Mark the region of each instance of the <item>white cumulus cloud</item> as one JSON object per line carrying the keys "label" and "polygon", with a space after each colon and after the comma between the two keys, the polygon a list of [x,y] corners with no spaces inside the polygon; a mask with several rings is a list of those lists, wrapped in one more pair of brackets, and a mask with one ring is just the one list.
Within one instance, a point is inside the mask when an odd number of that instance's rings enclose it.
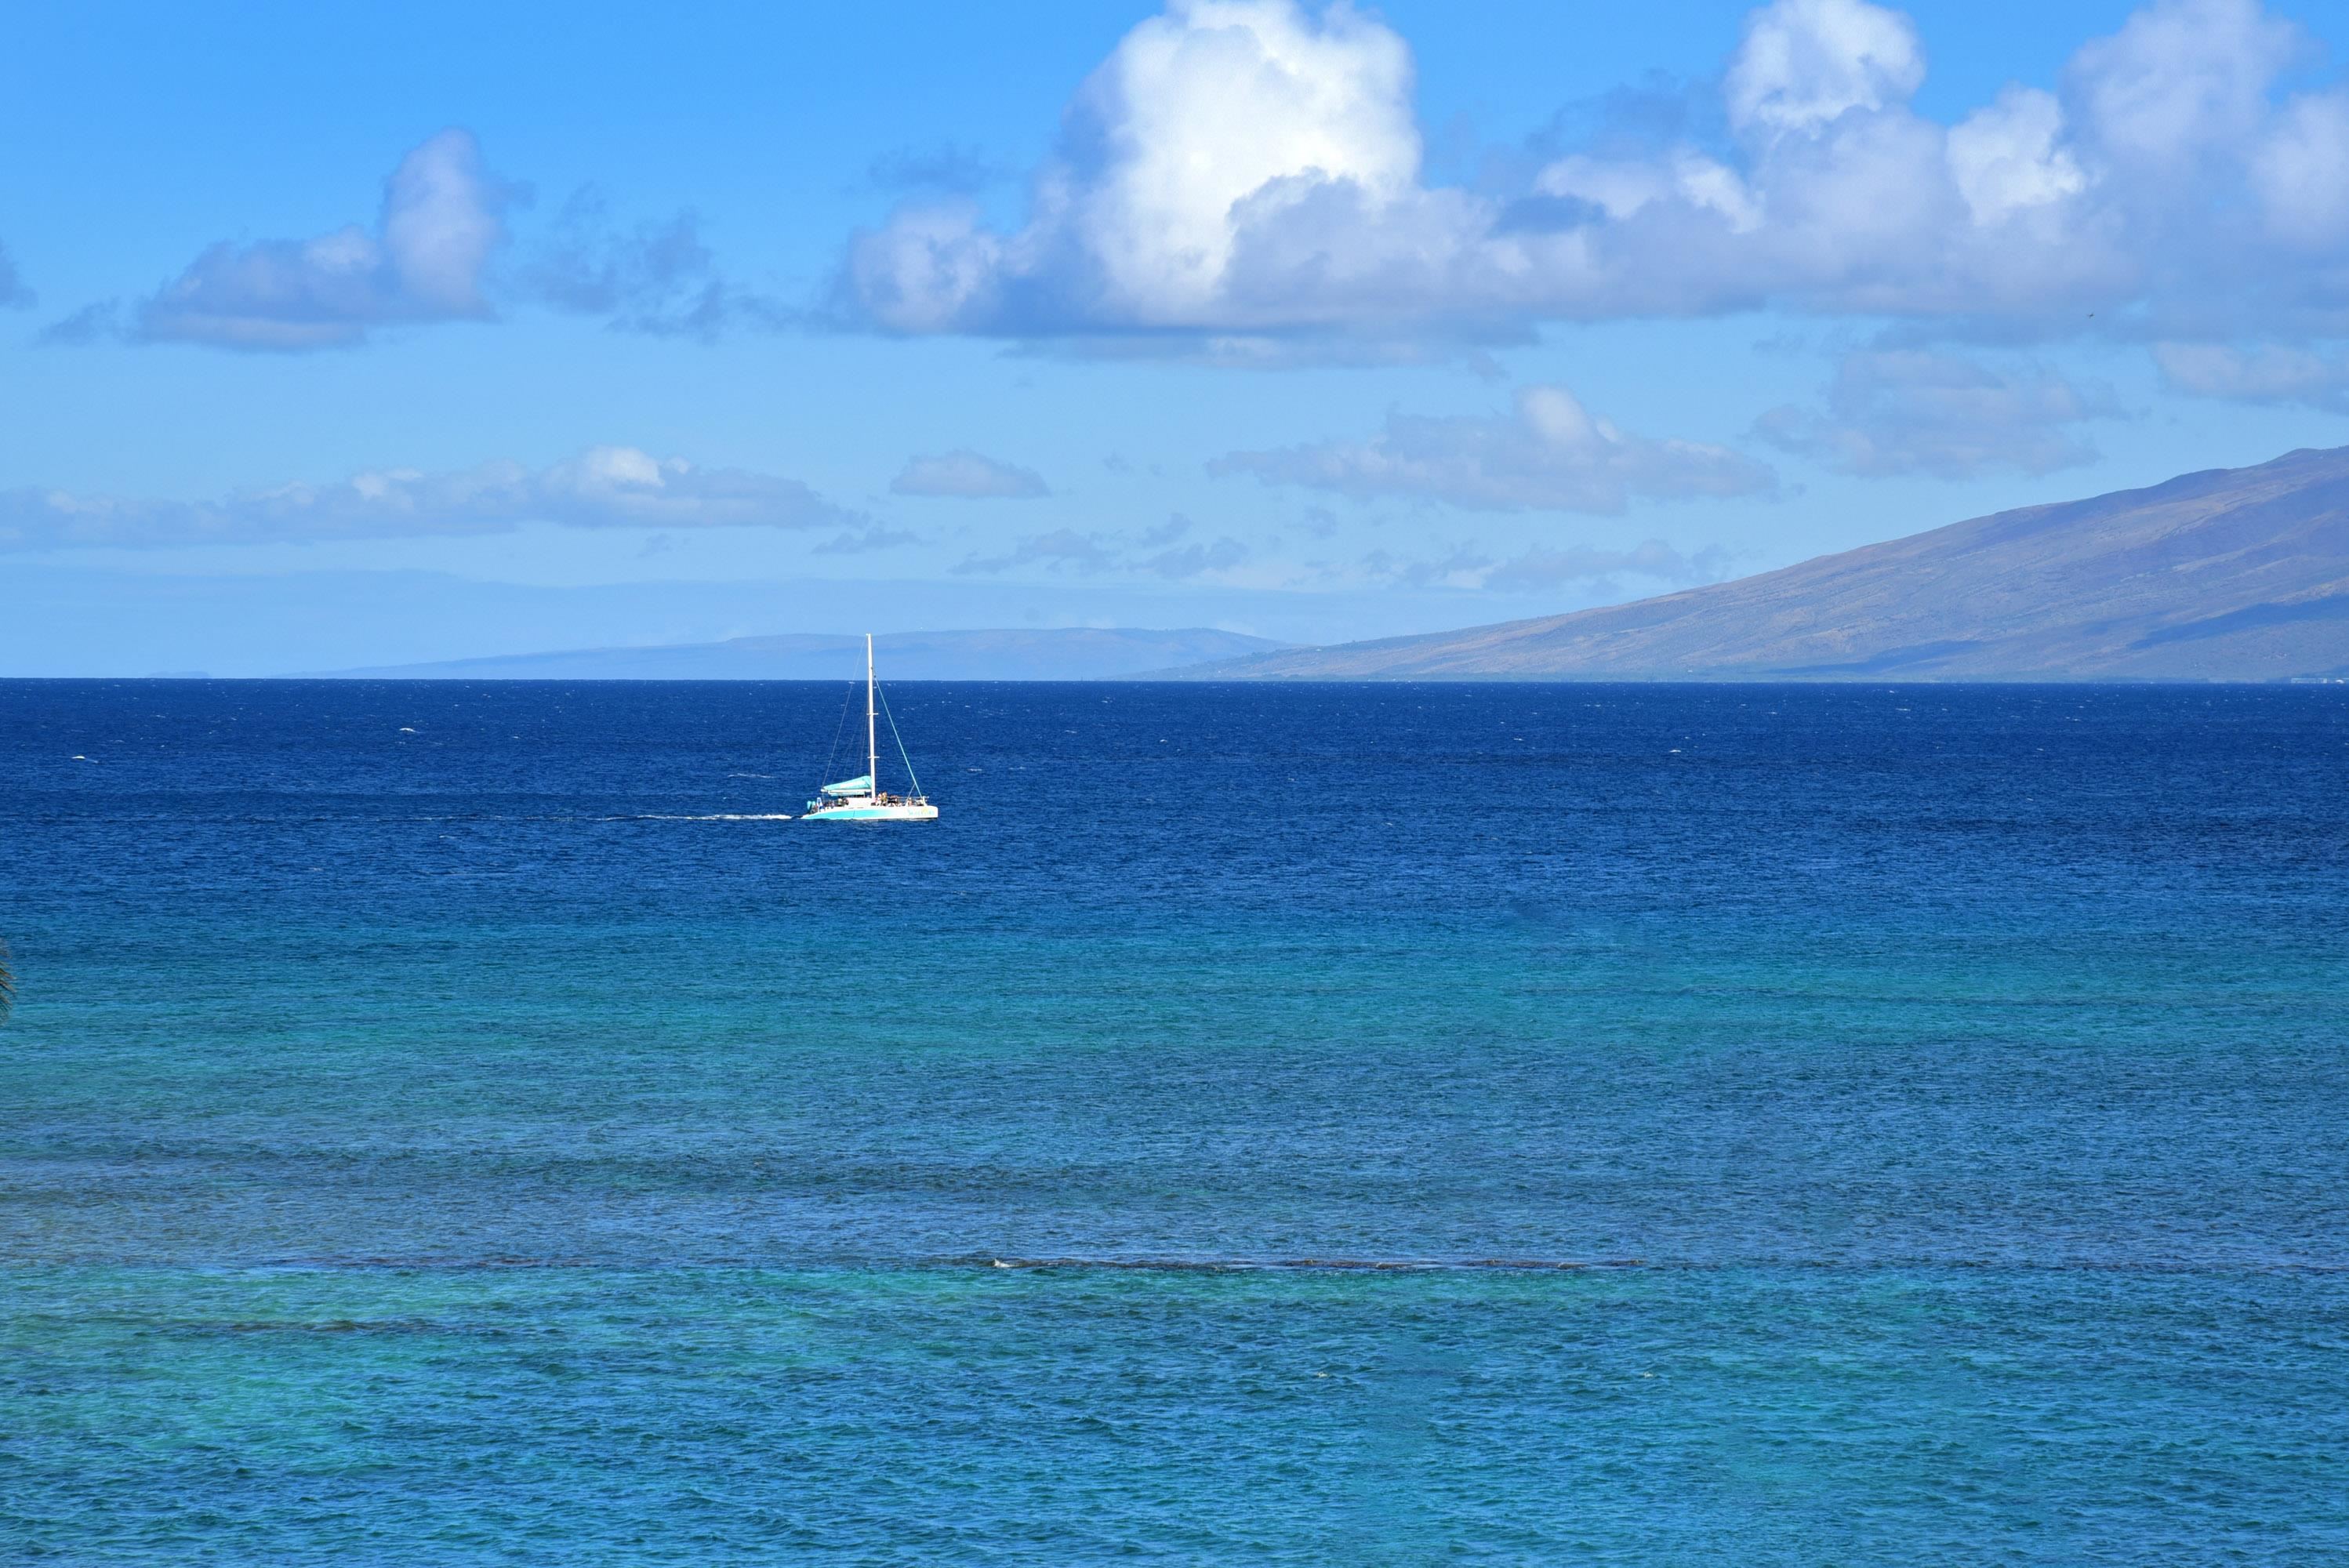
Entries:
{"label": "white cumulus cloud", "polygon": [[1873,111],[1907,99],[1924,80],[1925,63],[1914,25],[1902,14],[1857,0],[1777,0],[1751,15],[1725,82],[1725,101],[1732,124],[1739,129],[1769,132],[1810,131],[1854,109]]}
{"label": "white cumulus cloud", "polygon": [[1506,188],[1444,186],[1426,178],[1408,45],[1385,23],[1340,3],[1318,10],[1292,0],[1178,0],[1130,32],[1074,97],[1061,149],[1034,177],[1025,222],[999,229],[969,203],[914,204],[851,241],[841,273],[841,304],[852,317],[890,332],[1123,339],[1237,363],[1281,361],[1262,345],[1523,336],[1543,321],[1684,315],[1768,307],[1904,317],[1940,331],[2044,337],[2122,329],[2172,336],[2349,329],[2349,101],[2335,90],[2280,97],[2281,74],[2305,53],[2305,35],[2251,0],[2152,0],[2109,36],[2085,41],[2055,83],[2016,83],[1948,121],[1917,111],[1927,51],[1909,16],[1867,0],[1775,0],[1749,15],[1719,89],[1723,139],[1616,139],[1559,150]]}
{"label": "white cumulus cloud", "polygon": [[1080,95],[1080,111],[1102,139],[1092,169],[1069,170],[1065,191],[1073,237],[1098,261],[1111,302],[1162,320],[1190,320],[1215,303],[1233,263],[1244,202],[1253,222],[1304,200],[1324,183],[1348,183],[1375,204],[1408,193],[1418,181],[1422,145],[1410,103],[1413,76],[1410,52],[1397,35],[1340,4],[1315,20],[1295,6],[1239,0],[1189,0],[1130,33]]}
{"label": "white cumulus cloud", "polygon": [[2287,103],[2252,156],[2250,173],[2269,233],[2298,249],[2341,262],[2349,241],[2349,92],[2300,95]]}
{"label": "white cumulus cloud", "polygon": [[2061,143],[2064,120],[2060,104],[2049,92],[2009,86],[1993,104],[1975,112],[1949,131],[1946,155],[1951,175],[1976,224],[1993,227],[2015,213],[2060,202],[2082,193],[2088,181],[2074,154]]}
{"label": "white cumulus cloud", "polygon": [[506,188],[486,171],[474,137],[454,129],[440,132],[407,154],[388,181],[378,222],[373,232],[354,224],[312,239],[213,245],[139,309],[135,333],[149,341],[182,341],[247,349],[302,350],[357,344],[374,327],[398,323],[486,317],[492,314],[483,286],[485,268],[505,237]]}
{"label": "white cumulus cloud", "polygon": [[2087,42],[2075,55],[2067,76],[2087,135],[2103,159],[2174,182],[2206,157],[2240,155],[2268,117],[2271,84],[2301,46],[2302,37],[2295,26],[2267,15],[2258,0],[2158,0],[2131,15],[2116,34]]}
{"label": "white cumulus cloud", "polygon": [[[1176,0],[1166,14],[1135,26],[1076,94],[1063,152],[1037,178],[1032,222],[1014,234],[990,232],[969,202],[916,205],[853,243],[845,275],[854,304],[884,327],[908,332],[947,330],[995,322],[1075,325],[1091,319],[1172,327],[1208,327],[1230,315],[1233,296],[1246,293],[1249,244],[1334,217],[1351,239],[1362,218],[1423,203],[1410,50],[1395,32],[1340,2],[1315,16],[1290,0]],[[1347,266],[1337,255],[1317,255],[1307,265]]]}

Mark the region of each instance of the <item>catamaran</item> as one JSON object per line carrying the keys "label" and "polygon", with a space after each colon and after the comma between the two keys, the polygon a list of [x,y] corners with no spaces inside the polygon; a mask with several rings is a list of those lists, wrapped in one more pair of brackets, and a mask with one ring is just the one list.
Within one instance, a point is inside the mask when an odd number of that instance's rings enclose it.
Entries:
{"label": "catamaran", "polygon": [[872,634],[865,634],[867,656],[867,772],[860,777],[821,786],[818,798],[808,802],[802,820],[930,820],[938,818],[938,810],[923,796],[892,717],[891,728],[913,792],[902,795],[878,789],[876,707],[879,701],[874,672]]}

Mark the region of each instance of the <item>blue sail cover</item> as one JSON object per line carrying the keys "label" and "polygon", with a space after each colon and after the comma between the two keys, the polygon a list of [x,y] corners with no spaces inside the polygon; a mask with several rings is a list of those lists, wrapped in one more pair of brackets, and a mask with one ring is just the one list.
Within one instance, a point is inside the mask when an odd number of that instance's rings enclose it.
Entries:
{"label": "blue sail cover", "polygon": [[821,786],[821,794],[838,797],[866,794],[873,792],[873,779],[870,774],[838,782]]}

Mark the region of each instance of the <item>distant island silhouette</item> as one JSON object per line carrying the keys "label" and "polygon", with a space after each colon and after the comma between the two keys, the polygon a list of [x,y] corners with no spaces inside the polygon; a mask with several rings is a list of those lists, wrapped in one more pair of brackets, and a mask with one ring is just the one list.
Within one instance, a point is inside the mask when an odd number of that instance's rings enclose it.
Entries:
{"label": "distant island silhouette", "polygon": [[1441,634],[1268,652],[1162,674],[1187,679],[1525,679],[2282,680],[2349,675],[2349,449],[2301,449],[2258,467],[2188,474],[2155,487],[1998,513],[1748,577],[1609,607]]}
{"label": "distant island silhouette", "polygon": [[[1225,659],[1286,646],[1271,639],[1212,629],[1149,630],[1074,627],[881,633],[875,645],[896,679],[1071,680],[1112,678],[1163,667]],[[862,679],[864,655],[861,633],[791,633],[686,645],[596,648],[316,672],[330,678],[565,679]]]}

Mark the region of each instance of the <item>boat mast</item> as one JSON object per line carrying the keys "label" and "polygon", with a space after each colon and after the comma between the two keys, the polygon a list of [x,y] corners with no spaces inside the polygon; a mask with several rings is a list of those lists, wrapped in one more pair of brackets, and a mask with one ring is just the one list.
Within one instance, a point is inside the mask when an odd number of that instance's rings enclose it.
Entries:
{"label": "boat mast", "polygon": [[874,675],[872,634],[868,632],[865,635],[867,646],[868,700],[867,707],[868,733],[868,793],[876,797],[879,793],[877,780],[877,738],[874,726]]}

